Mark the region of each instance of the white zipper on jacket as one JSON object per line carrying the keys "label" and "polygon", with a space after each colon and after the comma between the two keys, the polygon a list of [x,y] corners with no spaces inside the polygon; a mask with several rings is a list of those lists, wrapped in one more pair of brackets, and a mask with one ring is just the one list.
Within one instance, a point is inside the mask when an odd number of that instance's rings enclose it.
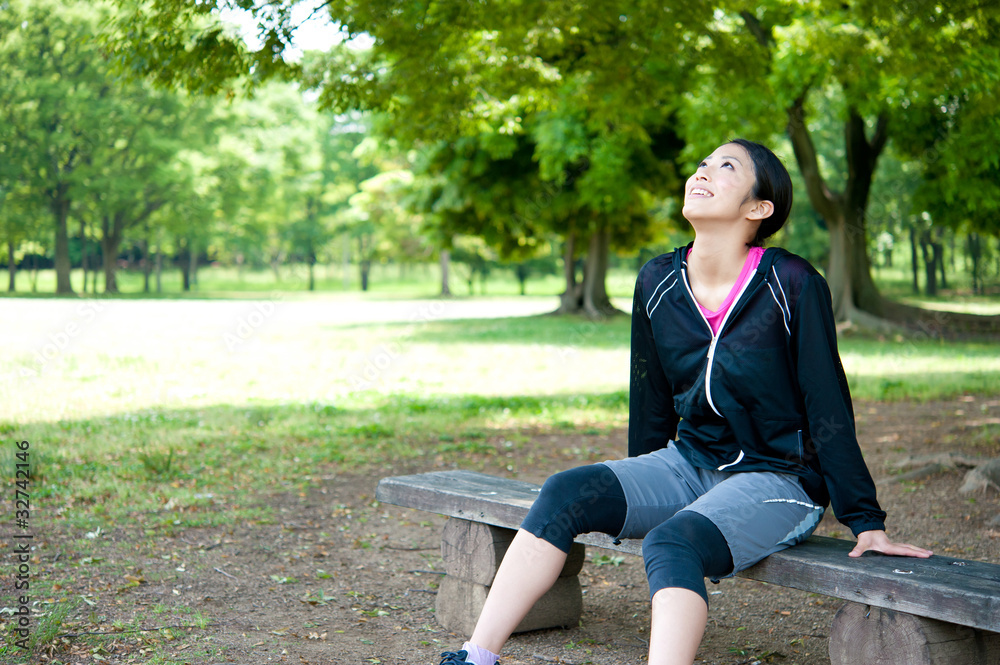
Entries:
{"label": "white zipper on jacket", "polygon": [[[705,315],[694,296],[686,275],[686,270],[682,269],[682,275],[687,290],[696,309],[712,335],[712,339],[708,350],[705,381],[706,398],[711,408],[718,416],[723,417],[714,403],[711,393],[711,373],[717,344],[728,320],[735,307],[739,302],[753,278],[753,273],[743,284],[724,316],[717,333],[712,328]],[[745,453],[741,450],[738,456],[733,462],[717,467],[720,471],[741,461]]]}

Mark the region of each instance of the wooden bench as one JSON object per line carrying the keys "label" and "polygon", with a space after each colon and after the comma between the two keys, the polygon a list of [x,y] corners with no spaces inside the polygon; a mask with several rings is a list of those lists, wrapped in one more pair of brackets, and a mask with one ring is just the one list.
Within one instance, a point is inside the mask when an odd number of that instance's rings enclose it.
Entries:
{"label": "wooden bench", "polygon": [[[804,543],[776,554],[740,573],[741,577],[848,600],[836,614],[830,633],[830,656],[832,665],[889,664],[910,665],[1000,665],[1000,565],[936,556],[925,560],[872,554],[855,559],[846,556],[854,544],[845,540],[814,536]],[[379,483],[375,497],[382,502],[450,516],[442,535],[442,553],[446,574],[439,589],[436,604],[436,619],[447,629],[470,635],[504,552],[539,491],[539,485],[467,471],[446,471],[386,478]],[[518,631],[577,625],[582,612],[582,594],[577,575],[583,564],[585,544],[641,556],[641,541],[626,540],[617,546],[605,534],[587,534],[579,537],[558,582],[519,627]]]}

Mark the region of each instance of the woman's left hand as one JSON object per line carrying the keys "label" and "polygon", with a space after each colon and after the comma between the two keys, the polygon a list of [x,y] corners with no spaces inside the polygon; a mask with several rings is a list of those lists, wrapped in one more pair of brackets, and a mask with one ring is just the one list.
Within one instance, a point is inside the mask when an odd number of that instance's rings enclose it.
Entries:
{"label": "woman's left hand", "polygon": [[932,551],[907,544],[891,542],[885,532],[881,530],[864,531],[858,535],[857,544],[849,554],[850,557],[859,558],[865,551],[872,550],[888,555],[927,558],[933,555]]}

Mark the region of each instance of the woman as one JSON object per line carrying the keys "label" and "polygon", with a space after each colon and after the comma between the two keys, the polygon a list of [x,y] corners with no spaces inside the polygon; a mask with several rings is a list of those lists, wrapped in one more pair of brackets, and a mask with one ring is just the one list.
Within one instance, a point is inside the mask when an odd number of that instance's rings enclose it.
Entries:
{"label": "woman", "polygon": [[692,664],[708,618],[704,578],[730,577],[772,553],[801,542],[813,532],[828,505],[857,538],[852,558],[871,550],[893,555],[929,558],[931,551],[889,541],[873,484],[856,439],[851,399],[838,353],[829,291],[824,279],[803,259],[778,248],[763,249],[763,241],[782,227],[792,204],[792,183],[781,161],[763,145],[740,139],[722,145],[703,161],[686,183],[683,213],[695,230],[694,243],[652,260],[639,271],[633,304],[628,458],[572,469],[549,477],[503,560],[473,634],[461,651],[442,654],[442,665],[489,665],[522,618],[557,578],[575,535],[597,530],[620,538],[641,538],[652,606],[649,664]]}

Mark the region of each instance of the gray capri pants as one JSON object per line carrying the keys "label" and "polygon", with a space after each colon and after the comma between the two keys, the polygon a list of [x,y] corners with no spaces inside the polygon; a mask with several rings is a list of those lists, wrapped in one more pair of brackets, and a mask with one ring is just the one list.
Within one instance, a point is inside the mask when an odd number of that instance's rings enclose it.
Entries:
{"label": "gray capri pants", "polygon": [[693,511],[709,519],[722,533],[730,548],[734,566],[732,574],[747,568],[773,553],[802,542],[814,531],[824,514],[824,509],[809,498],[794,475],[774,472],[729,472],[696,468],[685,459],[673,444],[666,448],[641,456],[604,462],[615,474],[622,486],[627,502],[627,515],[619,538],[640,538],[681,510]]}

